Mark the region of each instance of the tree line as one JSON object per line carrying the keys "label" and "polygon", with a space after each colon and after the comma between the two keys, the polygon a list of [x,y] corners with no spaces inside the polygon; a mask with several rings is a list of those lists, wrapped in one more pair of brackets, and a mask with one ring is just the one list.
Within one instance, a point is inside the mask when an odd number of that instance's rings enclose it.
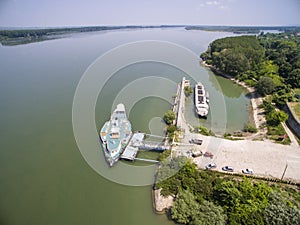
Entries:
{"label": "tree line", "polygon": [[194,163],[183,157],[170,159],[162,162],[157,174],[157,179],[156,188],[162,188],[161,194],[165,196],[171,195],[175,197],[175,201],[169,212],[172,219],[179,223],[192,225],[213,224],[217,225],[228,224],[283,224],[290,225],[299,224],[300,218],[300,212],[299,205],[300,194],[298,189],[286,186],[274,185],[270,185],[263,181],[251,180],[248,178],[236,178],[209,170],[199,170]]}
{"label": "tree line", "polygon": [[300,39],[296,33],[289,33],[271,34],[269,33],[256,36],[247,36],[229,37],[213,41],[209,46],[206,52],[201,54],[201,58],[218,70],[222,72],[247,83],[248,85],[257,87],[257,89],[261,94],[266,95],[270,94],[279,95],[281,99],[277,99],[279,104],[283,101],[290,100],[291,96],[289,94],[292,88],[300,88]]}

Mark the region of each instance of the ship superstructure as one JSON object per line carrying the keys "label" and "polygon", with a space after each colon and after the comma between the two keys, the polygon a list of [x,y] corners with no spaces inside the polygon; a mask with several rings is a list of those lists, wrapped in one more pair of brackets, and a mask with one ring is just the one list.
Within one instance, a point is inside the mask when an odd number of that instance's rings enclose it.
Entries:
{"label": "ship superstructure", "polygon": [[113,112],[109,121],[106,121],[101,129],[100,133],[100,137],[102,142],[104,154],[107,161],[110,166],[112,166],[118,161],[120,156],[124,150],[128,143],[132,135],[131,123],[127,118],[124,104],[118,104],[116,108]]}
{"label": "ship superstructure", "polygon": [[195,86],[195,109],[197,114],[202,117],[206,117],[207,116],[209,111],[209,107],[208,103],[209,101],[208,96],[209,96],[201,82],[198,82]]}

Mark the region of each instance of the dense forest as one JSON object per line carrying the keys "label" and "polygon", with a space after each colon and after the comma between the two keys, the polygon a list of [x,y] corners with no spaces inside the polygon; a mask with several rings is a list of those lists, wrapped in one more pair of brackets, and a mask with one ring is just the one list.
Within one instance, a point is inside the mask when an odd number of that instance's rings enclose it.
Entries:
{"label": "dense forest", "polygon": [[291,88],[300,88],[300,39],[296,33],[264,34],[262,33],[257,36],[247,36],[229,37],[217,40],[211,43],[207,51],[201,54],[201,58],[209,64],[214,66],[218,70],[224,73],[246,82],[249,86],[256,86],[261,93],[264,94],[282,93],[288,94]]}
{"label": "dense forest", "polygon": [[222,225],[223,224],[278,224],[295,225],[300,223],[300,198],[299,187],[282,184],[268,184],[267,182],[259,180],[254,180],[244,177],[236,177],[208,170],[201,171],[192,163],[185,158],[181,157],[163,161],[157,174],[157,179],[156,188],[162,188],[161,194],[165,196],[171,195],[175,197],[175,201],[169,212],[170,217],[177,222],[181,224],[197,225],[208,224]]}
{"label": "dense forest", "polygon": [[259,107],[264,107],[267,123],[268,132],[269,138],[287,145],[291,141],[287,138],[281,140],[285,133],[281,123],[286,121],[288,117],[283,111],[279,111],[272,106],[274,105],[279,109],[283,109],[287,102],[294,102],[299,101],[300,75],[300,33],[294,32],[285,32],[274,34],[268,33],[266,34],[262,33],[256,36],[243,36],[229,37],[216,40],[210,44],[207,51],[201,54],[201,58],[208,64],[211,65],[213,70],[224,75],[229,76],[244,82],[249,86],[255,87],[258,93],[264,96],[268,96],[265,99],[264,104]]}
{"label": "dense forest", "polygon": [[185,29],[188,30],[196,30],[213,31],[232,32],[238,34],[258,34],[263,30],[276,30],[284,32],[289,32],[298,30],[299,32],[300,30],[300,28],[296,26],[217,26],[199,25],[195,25],[191,26],[186,26]]}

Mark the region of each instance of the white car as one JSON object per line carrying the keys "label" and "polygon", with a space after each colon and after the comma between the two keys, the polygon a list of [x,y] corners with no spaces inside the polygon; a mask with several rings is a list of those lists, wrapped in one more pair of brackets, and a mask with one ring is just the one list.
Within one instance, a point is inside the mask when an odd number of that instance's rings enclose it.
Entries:
{"label": "white car", "polygon": [[234,172],[234,168],[230,166],[226,166],[222,167],[222,170],[225,171],[230,172]]}
{"label": "white car", "polygon": [[206,165],[206,169],[213,169],[217,167],[218,166],[214,163],[208,163],[210,164]]}
{"label": "white car", "polygon": [[245,174],[254,174],[254,170],[249,168],[245,168],[247,169],[243,169],[242,172]]}

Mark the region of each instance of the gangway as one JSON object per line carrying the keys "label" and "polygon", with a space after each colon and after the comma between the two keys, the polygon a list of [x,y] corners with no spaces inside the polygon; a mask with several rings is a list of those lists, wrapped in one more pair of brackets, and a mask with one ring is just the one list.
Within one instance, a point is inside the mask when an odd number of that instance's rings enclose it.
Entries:
{"label": "gangway", "polygon": [[160,161],[150,159],[140,158],[135,158],[135,160],[147,162],[153,163],[157,163]]}

